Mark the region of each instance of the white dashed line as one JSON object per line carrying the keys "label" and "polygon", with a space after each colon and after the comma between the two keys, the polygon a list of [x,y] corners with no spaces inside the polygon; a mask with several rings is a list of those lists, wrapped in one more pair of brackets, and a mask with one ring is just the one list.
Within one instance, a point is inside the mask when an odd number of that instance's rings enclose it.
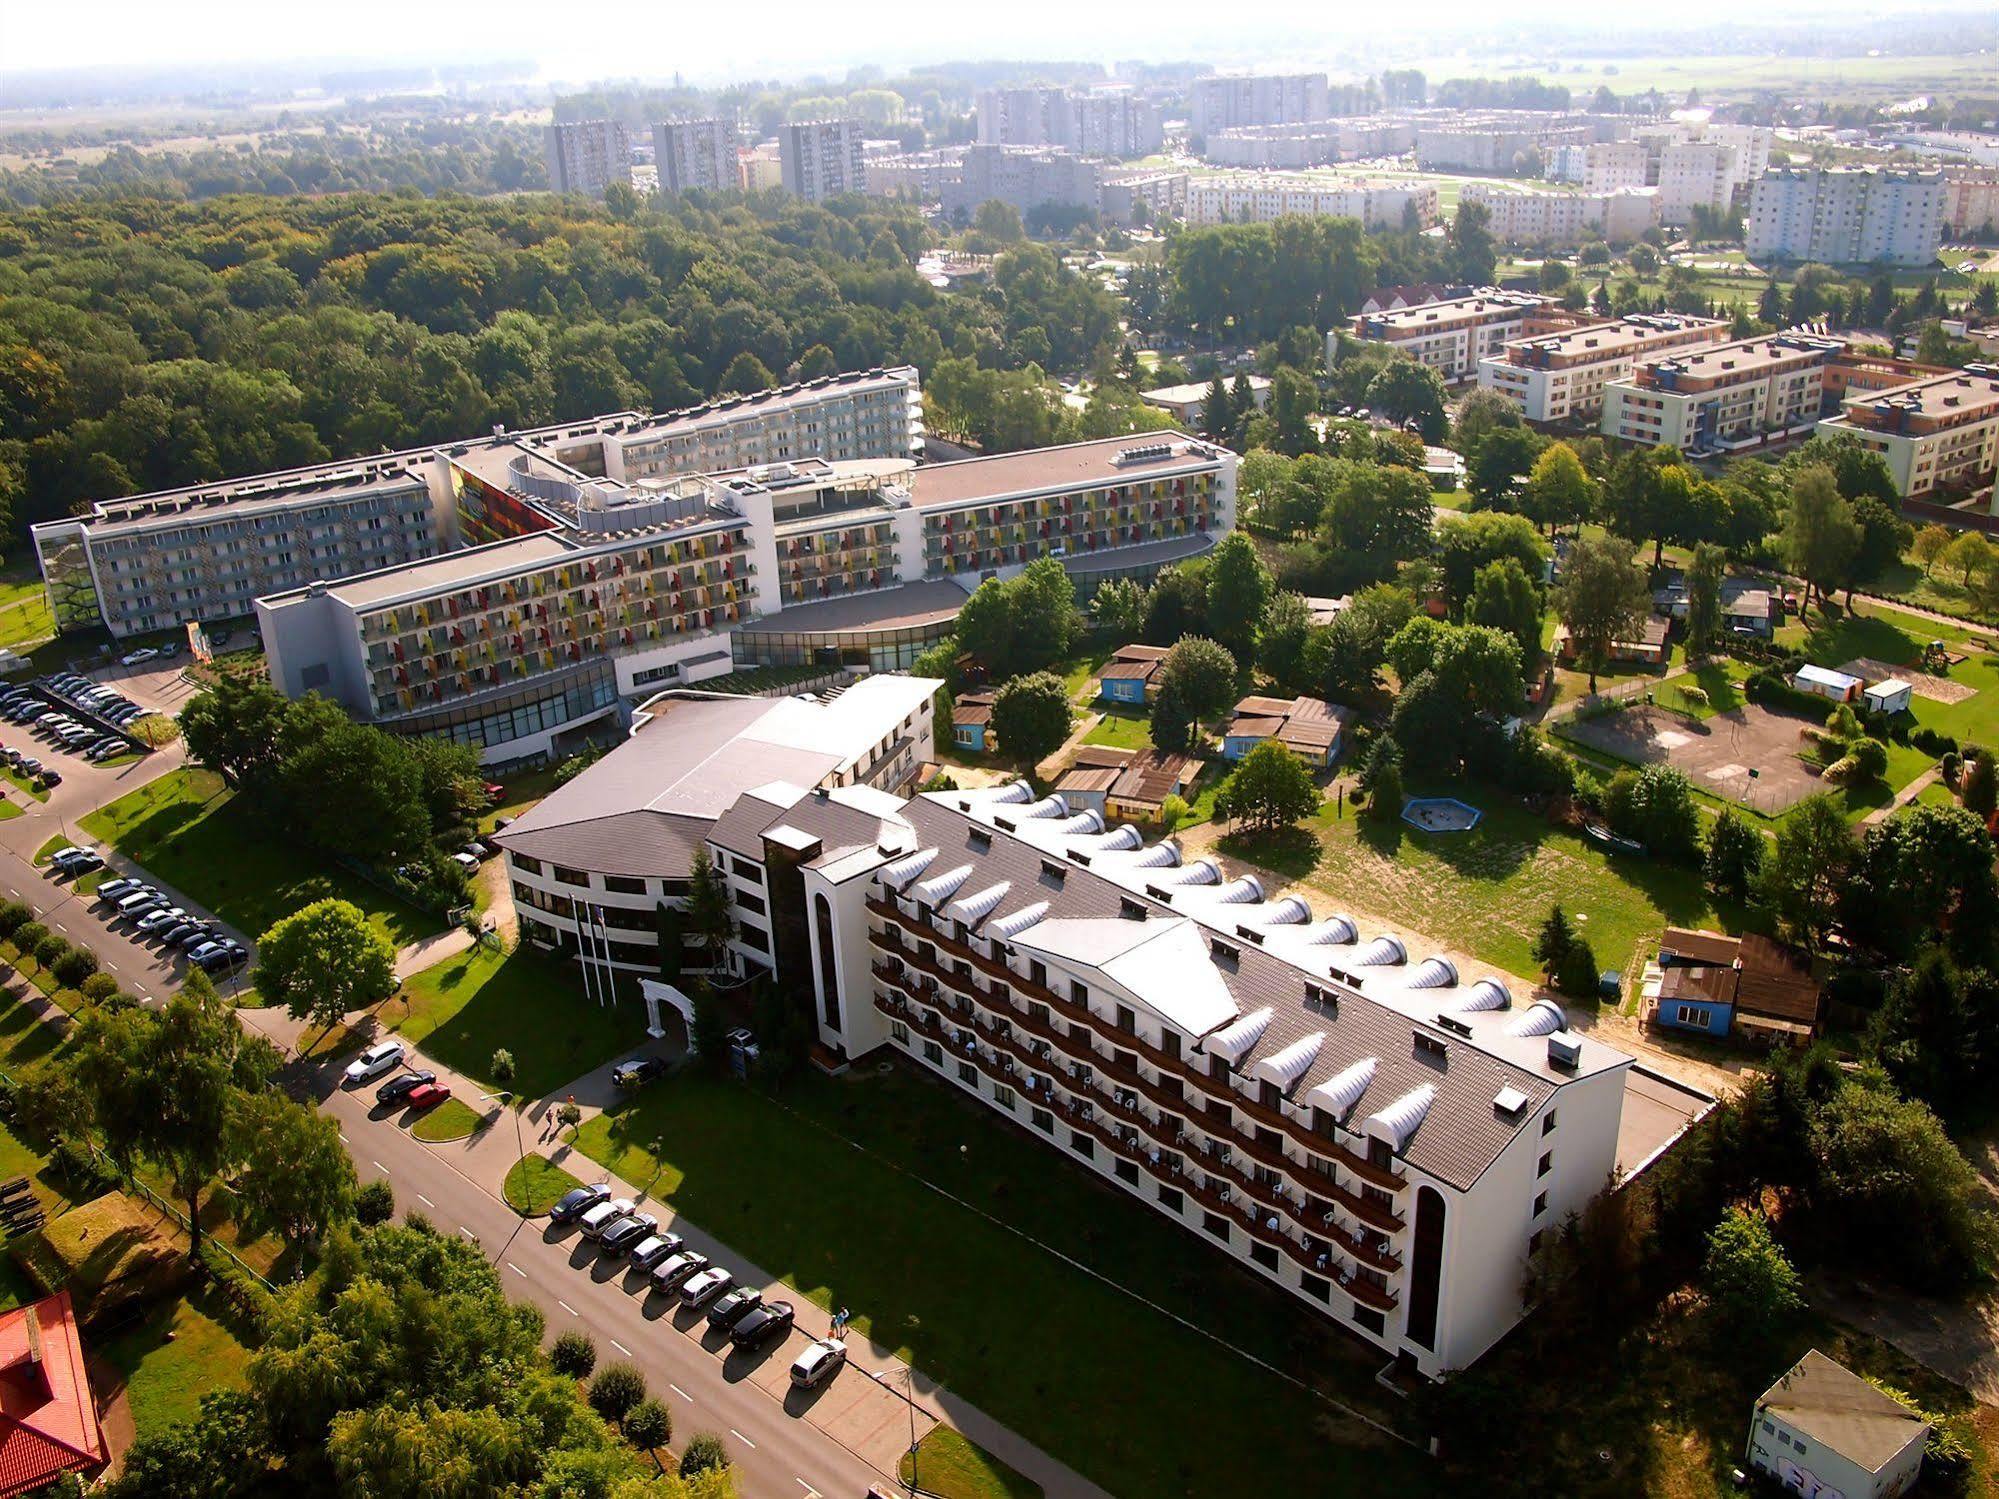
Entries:
{"label": "white dashed line", "polygon": [[757,1444],[745,1436],[739,1431],[734,1428],[730,1428],[730,1434],[739,1440],[746,1446],[752,1450],[757,1450]]}
{"label": "white dashed line", "polygon": [[569,1306],[566,1302],[558,1299],[557,1305],[564,1311],[572,1316],[578,1315],[573,1307]]}
{"label": "white dashed line", "polygon": [[675,1384],[669,1383],[669,1388],[675,1394],[689,1403],[694,1403],[694,1398]]}
{"label": "white dashed line", "polygon": [[527,1279],[525,1272],[511,1262],[507,1262],[507,1267],[517,1275]]}
{"label": "white dashed line", "polygon": [[380,1162],[371,1160],[372,1165],[385,1176],[389,1175],[388,1169],[382,1166]]}
{"label": "white dashed line", "polygon": [[426,1206],[434,1208],[435,1206],[434,1202],[423,1194],[418,1193],[419,1200],[423,1202]]}
{"label": "white dashed line", "polygon": [[461,1225],[457,1230],[462,1234],[470,1241],[476,1244],[479,1242],[477,1236],[468,1228]]}
{"label": "white dashed line", "polygon": [[611,1345],[628,1358],[632,1356],[630,1350],[616,1340],[612,1338]]}
{"label": "white dashed line", "polygon": [[794,1480],[804,1488],[809,1499],[821,1499],[820,1492],[812,1485],[800,1476]]}
{"label": "white dashed line", "polygon": [[350,1143],[344,1132],[339,1134],[339,1138],[343,1144]]}

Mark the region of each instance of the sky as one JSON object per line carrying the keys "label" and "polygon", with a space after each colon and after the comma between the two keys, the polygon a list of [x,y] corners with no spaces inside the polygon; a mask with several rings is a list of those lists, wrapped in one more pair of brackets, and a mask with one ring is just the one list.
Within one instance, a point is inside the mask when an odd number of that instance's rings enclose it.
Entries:
{"label": "sky", "polygon": [[[1523,21],[1602,28],[1618,11],[1586,0],[1422,0],[1423,28],[1410,32],[1408,11],[1351,0],[1268,0],[1255,7],[1216,7],[1211,0],[1010,0],[1004,5],[844,0],[754,0],[742,5],[701,4],[698,0],[562,0],[335,0],[331,5],[279,0],[83,0],[0,0],[0,72],[99,65],[150,66],[330,57],[385,63],[427,58],[533,58],[551,81],[575,82],[614,77],[664,78],[681,71],[694,81],[837,73],[858,60],[896,65],[957,58],[1196,59],[1224,65],[1279,62],[1340,71],[1340,57],[1362,38],[1376,37],[1423,51],[1451,52],[1455,40],[1474,48],[1498,27]],[[1677,0],[1669,9],[1643,12],[1647,26],[1669,21],[1691,26],[1744,14],[1735,0]],[[1756,11],[1761,20],[1789,11],[1856,18],[1883,15],[1875,0],[1779,0]],[[1922,9],[1975,11],[1990,0],[1922,0]]]}

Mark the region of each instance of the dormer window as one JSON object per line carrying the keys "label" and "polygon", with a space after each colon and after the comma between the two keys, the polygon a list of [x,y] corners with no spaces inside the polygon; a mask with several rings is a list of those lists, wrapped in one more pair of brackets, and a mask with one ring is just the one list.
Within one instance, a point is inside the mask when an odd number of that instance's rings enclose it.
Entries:
{"label": "dormer window", "polygon": [[981,852],[989,852],[992,846],[991,834],[982,829],[974,829],[968,835],[968,844],[973,850]]}
{"label": "dormer window", "polygon": [[1240,960],[1240,950],[1218,938],[1210,938],[1210,956],[1216,961],[1234,964]]}

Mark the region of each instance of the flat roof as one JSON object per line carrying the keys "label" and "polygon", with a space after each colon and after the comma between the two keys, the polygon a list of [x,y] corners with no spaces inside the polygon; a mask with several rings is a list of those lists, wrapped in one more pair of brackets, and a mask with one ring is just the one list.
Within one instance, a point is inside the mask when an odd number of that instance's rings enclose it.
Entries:
{"label": "flat roof", "polygon": [[1845,401],[1845,415],[1859,409],[1871,412],[1899,409],[1913,415],[1939,417],[1999,406],[1999,366],[1974,365],[1884,389],[1849,394]]}
{"label": "flat roof", "polygon": [[264,474],[175,490],[95,502],[89,514],[40,523],[48,526],[82,523],[97,534],[114,533],[122,528],[145,529],[243,515],[292,509],[309,502],[355,498],[363,495],[427,487],[418,466],[426,454],[345,461],[274,474]]}
{"label": "flat roof", "polygon": [[1723,376],[1746,377],[1788,362],[1829,357],[1845,345],[1839,339],[1778,335],[1671,351],[1654,359],[1641,359],[1637,372],[1667,371],[1686,378],[1711,379]]}
{"label": "flat roof", "polygon": [[1554,299],[1542,295],[1494,290],[1468,296],[1412,305],[1397,309],[1360,314],[1358,322],[1394,331],[1421,332],[1482,320],[1499,313],[1524,314],[1547,305]]}
{"label": "flat roof", "polygon": [[1611,359],[1699,329],[1722,329],[1728,326],[1723,320],[1666,313],[1640,315],[1510,342],[1503,346],[1506,352],[1532,350],[1542,352],[1552,358]]}
{"label": "flat roof", "polygon": [[[1205,400],[1211,389],[1212,382],[1192,382],[1160,387],[1141,392],[1141,399],[1154,405],[1179,405]],[[1251,374],[1248,378],[1252,390],[1269,389],[1272,381],[1260,375]],[[1223,384],[1232,394],[1235,377],[1224,378]]]}
{"label": "flat roof", "polygon": [[1615,1159],[1619,1181],[1628,1181],[1713,1107],[1713,1100],[1693,1089],[1635,1064],[1626,1071]]}
{"label": "flat roof", "polygon": [[739,634],[781,633],[844,634],[930,626],[955,617],[964,605],[968,590],[949,579],[915,581],[894,587],[790,606],[778,612],[747,621],[737,627]]}
{"label": "flat roof", "polygon": [[[490,578],[511,577],[526,569],[578,554],[579,548],[561,533],[549,531],[488,544],[361,575],[326,585],[322,591],[358,610],[409,597],[426,596],[442,590],[472,585]],[[279,598],[297,597],[296,590]]]}
{"label": "flat roof", "polygon": [[1137,481],[1160,476],[1217,469],[1223,461],[1217,450],[1180,431],[1166,431],[1123,436],[918,467],[908,479],[914,505],[922,510],[1020,495]]}

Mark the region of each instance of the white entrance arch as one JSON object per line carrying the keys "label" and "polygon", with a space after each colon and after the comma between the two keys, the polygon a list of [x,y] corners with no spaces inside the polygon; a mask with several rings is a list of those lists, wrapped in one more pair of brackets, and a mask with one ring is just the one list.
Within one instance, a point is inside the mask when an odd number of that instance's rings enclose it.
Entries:
{"label": "white entrance arch", "polygon": [[695,1053],[694,1009],[692,1000],[676,987],[654,979],[640,978],[640,988],[648,1013],[648,1034],[656,1039],[666,1034],[661,1024],[661,1005],[669,1006],[682,1017],[687,1035],[687,1049],[689,1056]]}

